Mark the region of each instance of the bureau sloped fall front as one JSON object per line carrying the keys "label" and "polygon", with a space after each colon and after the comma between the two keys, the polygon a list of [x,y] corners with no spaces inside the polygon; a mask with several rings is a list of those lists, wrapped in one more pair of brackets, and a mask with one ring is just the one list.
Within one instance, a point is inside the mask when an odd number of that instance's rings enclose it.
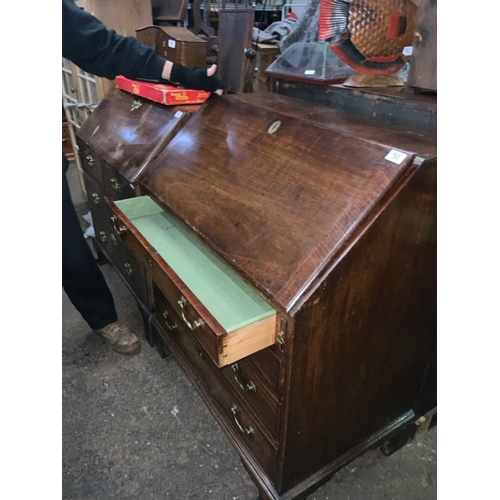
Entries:
{"label": "bureau sloped fall front", "polygon": [[[436,138],[407,127],[387,126],[275,94],[244,94],[211,99],[184,120],[151,156],[134,181],[134,197],[107,202],[105,219],[114,237],[133,255],[145,277],[149,313],[147,337],[159,349],[166,346],[175,356],[234,445],[258,487],[261,499],[292,500],[303,498],[350,461],[414,423],[420,415],[419,401],[422,378],[436,332]],[[100,117],[96,108],[94,120],[111,120],[116,127],[119,116],[109,113]]]}

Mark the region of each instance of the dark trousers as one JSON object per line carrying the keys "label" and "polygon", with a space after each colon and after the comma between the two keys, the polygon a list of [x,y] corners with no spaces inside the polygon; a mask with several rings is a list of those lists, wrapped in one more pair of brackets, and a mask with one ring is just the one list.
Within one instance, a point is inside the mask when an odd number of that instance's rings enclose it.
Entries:
{"label": "dark trousers", "polygon": [[101,271],[85,239],[74,207],[71,198],[66,175],[68,164],[67,158],[63,154],[62,205],[62,273],[63,287],[70,300],[91,328],[95,330],[117,321],[117,316],[112,295]]}

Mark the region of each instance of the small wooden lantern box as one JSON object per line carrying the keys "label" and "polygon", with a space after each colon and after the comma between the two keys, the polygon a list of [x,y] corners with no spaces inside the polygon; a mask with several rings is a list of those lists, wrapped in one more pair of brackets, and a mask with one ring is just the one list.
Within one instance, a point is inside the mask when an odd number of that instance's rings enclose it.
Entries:
{"label": "small wooden lantern box", "polygon": [[143,28],[136,30],[136,36],[139,41],[145,45],[151,47],[155,47],[158,54],[170,61],[179,63],[188,66],[206,66],[206,55],[207,51],[206,44],[207,42],[198,37],[186,28],[174,26],[148,26]]}

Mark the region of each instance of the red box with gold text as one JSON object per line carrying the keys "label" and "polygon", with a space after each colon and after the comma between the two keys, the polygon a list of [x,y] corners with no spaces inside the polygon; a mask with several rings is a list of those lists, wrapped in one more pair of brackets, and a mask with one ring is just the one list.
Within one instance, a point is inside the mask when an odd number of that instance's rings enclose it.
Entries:
{"label": "red box with gold text", "polygon": [[162,104],[169,105],[196,104],[203,103],[212,93],[200,90],[192,90],[172,85],[145,82],[129,79],[119,75],[116,79],[116,84],[118,88]]}

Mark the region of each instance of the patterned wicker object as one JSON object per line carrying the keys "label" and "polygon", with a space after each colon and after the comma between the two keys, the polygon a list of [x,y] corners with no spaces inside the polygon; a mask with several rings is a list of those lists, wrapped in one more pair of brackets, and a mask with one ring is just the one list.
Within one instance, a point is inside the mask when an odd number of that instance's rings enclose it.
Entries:
{"label": "patterned wicker object", "polygon": [[320,21],[319,40],[332,39],[332,50],[344,61],[361,73],[367,73],[394,74],[404,65],[404,61],[401,57],[404,47],[412,44],[416,21],[417,7],[413,0],[321,0],[320,9]]}
{"label": "patterned wicker object", "polygon": [[[401,54],[404,47],[412,44],[413,35],[415,28],[416,8],[414,4],[407,0],[354,0],[351,4],[348,23],[348,30],[351,35],[351,41],[356,47],[367,59],[383,57],[391,57],[396,58]],[[406,30],[400,35],[395,38],[389,38],[388,34],[392,18],[395,22],[399,16],[406,19]]]}

